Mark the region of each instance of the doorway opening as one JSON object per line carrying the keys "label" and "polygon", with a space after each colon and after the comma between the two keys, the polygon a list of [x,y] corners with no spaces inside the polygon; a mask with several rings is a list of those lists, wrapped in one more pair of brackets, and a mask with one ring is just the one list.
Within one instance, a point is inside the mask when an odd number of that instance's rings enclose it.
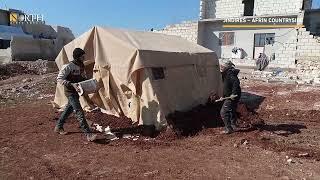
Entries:
{"label": "doorway opening", "polygon": [[253,16],[254,14],[254,0],[243,0],[242,2],[244,5],[244,16]]}

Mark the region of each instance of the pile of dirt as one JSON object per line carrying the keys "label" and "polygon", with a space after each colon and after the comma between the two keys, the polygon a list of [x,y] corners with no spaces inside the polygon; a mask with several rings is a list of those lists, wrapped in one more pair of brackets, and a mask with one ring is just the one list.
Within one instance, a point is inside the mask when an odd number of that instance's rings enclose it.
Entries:
{"label": "pile of dirt", "polygon": [[[199,105],[193,108],[189,111],[183,112],[176,111],[170,114],[166,117],[169,127],[165,130],[160,132],[156,132],[154,127],[144,126],[140,126],[132,123],[131,119],[124,116],[120,117],[105,114],[99,111],[91,112],[86,115],[88,120],[101,126],[105,128],[105,127],[110,126],[112,132],[114,132],[118,137],[122,137],[123,134],[142,134],[140,135],[155,137],[159,140],[165,140],[170,141],[184,137],[192,136],[196,135],[204,129],[210,128],[223,127],[224,125],[220,115],[220,110],[223,103],[208,103],[205,105]],[[238,112],[239,118],[238,122],[241,127],[248,128],[254,127],[264,123],[257,113],[251,112]],[[247,116],[243,116],[244,113]]]}
{"label": "pile of dirt", "polygon": [[159,140],[167,141],[168,142],[176,140],[182,137],[180,136],[178,136],[176,132],[171,128],[170,127],[165,130],[159,133],[159,134],[156,138]]}
{"label": "pile of dirt", "polygon": [[124,116],[118,117],[111,115],[105,114],[99,111],[93,111],[95,112],[88,113],[86,116],[88,121],[90,122],[90,121],[103,127],[103,128],[110,127],[112,132],[118,137],[120,138],[125,134],[143,134],[143,129],[145,129],[141,126],[139,126],[135,123],[129,118]]}
{"label": "pile of dirt", "polygon": [[[122,117],[118,117],[111,115],[105,114],[99,111],[93,111],[95,112],[87,113],[86,116],[87,120],[92,122],[98,124],[104,128],[109,126],[112,129],[110,130],[118,136],[116,137],[122,138],[123,134],[140,135],[144,135],[148,136],[148,134],[154,137],[158,140],[172,141],[177,139],[178,138],[179,138],[174,130],[170,128],[160,132],[146,132],[146,131],[150,130],[150,126],[149,128],[147,127],[139,126],[136,124],[134,124],[130,118],[124,116]],[[140,141],[136,141],[135,143],[141,143]],[[151,128],[151,131],[155,129]]]}
{"label": "pile of dirt", "polygon": [[29,70],[33,71],[40,75],[51,73],[59,71],[59,70],[55,62],[56,61],[51,61],[39,59],[40,60],[34,61],[19,61],[15,62],[26,68]]}
{"label": "pile of dirt", "polygon": [[36,60],[38,61],[17,61],[12,63],[6,64],[0,64],[0,80],[3,80],[20,75],[28,74],[32,74],[41,75],[59,71],[58,70],[58,68],[56,65],[54,61],[40,60]]}
{"label": "pile of dirt", "polygon": [[118,117],[111,115],[105,114],[99,111],[95,111],[90,113],[89,114],[88,112],[86,116],[88,120],[98,124],[104,127],[110,126],[111,127],[114,129],[127,128],[134,127],[136,126],[132,123],[131,119],[124,116],[122,117]]}
{"label": "pile of dirt", "polygon": [[2,98],[0,98],[0,106],[7,106],[15,104],[20,104],[29,103],[35,100],[51,100],[54,96],[56,84],[56,79],[57,73],[48,74],[39,76],[40,75],[34,75],[26,74],[0,81],[0,93]]}
{"label": "pile of dirt", "polygon": [[184,112],[175,111],[174,113],[169,114],[166,118],[170,127],[174,130],[178,137],[179,136],[191,136],[195,135],[203,129],[205,128],[218,127],[223,125],[222,119],[221,119],[220,115],[220,111],[222,104],[220,103],[211,104],[213,103],[208,103],[205,105],[199,105],[191,109],[190,111]]}
{"label": "pile of dirt", "polygon": [[254,112],[250,112],[245,116],[239,116],[238,121],[237,119],[237,124],[242,128],[251,128],[256,129],[263,125],[265,125],[264,119],[258,113]]}
{"label": "pile of dirt", "polygon": [[17,63],[12,63],[10,64],[6,64],[2,65],[1,63],[0,68],[0,80],[4,80],[9,78],[12,77],[19,75],[26,74],[35,74],[37,73],[33,70],[28,69],[28,68]]}

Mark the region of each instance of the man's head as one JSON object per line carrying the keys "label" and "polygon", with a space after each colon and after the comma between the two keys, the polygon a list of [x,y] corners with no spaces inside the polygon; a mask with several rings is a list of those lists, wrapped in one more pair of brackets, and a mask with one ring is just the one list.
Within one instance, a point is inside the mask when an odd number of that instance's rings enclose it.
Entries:
{"label": "man's head", "polygon": [[74,60],[78,61],[82,61],[83,63],[84,59],[85,51],[83,49],[79,48],[75,48],[73,52],[73,56]]}
{"label": "man's head", "polygon": [[230,68],[234,68],[236,66],[230,61],[226,61],[228,62],[221,63],[220,66],[220,71],[223,72]]}

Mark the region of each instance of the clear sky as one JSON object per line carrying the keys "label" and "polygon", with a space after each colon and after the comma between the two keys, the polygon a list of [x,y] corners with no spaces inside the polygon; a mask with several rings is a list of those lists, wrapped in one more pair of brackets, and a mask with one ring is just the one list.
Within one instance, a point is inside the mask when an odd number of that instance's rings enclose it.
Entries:
{"label": "clear sky", "polygon": [[313,3],[313,8],[320,8],[320,0],[314,0]]}
{"label": "clear sky", "polygon": [[[200,0],[0,0],[0,8],[10,8],[22,10],[29,13],[43,14],[47,24],[67,26],[72,29],[75,35],[78,35],[86,31],[95,25],[108,26],[133,29],[142,30],[150,30],[151,28],[160,29],[169,24],[178,23],[184,20],[197,20],[199,13],[199,5]],[[314,0],[314,5],[320,6],[320,0]]]}
{"label": "clear sky", "polygon": [[81,34],[95,25],[108,26],[141,30],[149,30],[152,28],[159,29],[168,24],[177,23],[184,20],[197,20],[199,13],[199,0],[118,0],[0,0],[0,8],[10,8],[22,10],[27,13],[35,13],[43,14],[47,24],[67,26],[71,28],[76,36],[77,35]]}

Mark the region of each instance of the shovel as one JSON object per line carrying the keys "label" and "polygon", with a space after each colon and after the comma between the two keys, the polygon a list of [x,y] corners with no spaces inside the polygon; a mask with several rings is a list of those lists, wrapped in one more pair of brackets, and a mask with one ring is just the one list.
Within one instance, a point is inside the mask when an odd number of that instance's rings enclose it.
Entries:
{"label": "shovel", "polygon": [[232,96],[222,98],[222,97],[219,99],[214,101],[216,102],[219,102],[230,99],[233,99],[239,96],[237,95],[230,95]]}

